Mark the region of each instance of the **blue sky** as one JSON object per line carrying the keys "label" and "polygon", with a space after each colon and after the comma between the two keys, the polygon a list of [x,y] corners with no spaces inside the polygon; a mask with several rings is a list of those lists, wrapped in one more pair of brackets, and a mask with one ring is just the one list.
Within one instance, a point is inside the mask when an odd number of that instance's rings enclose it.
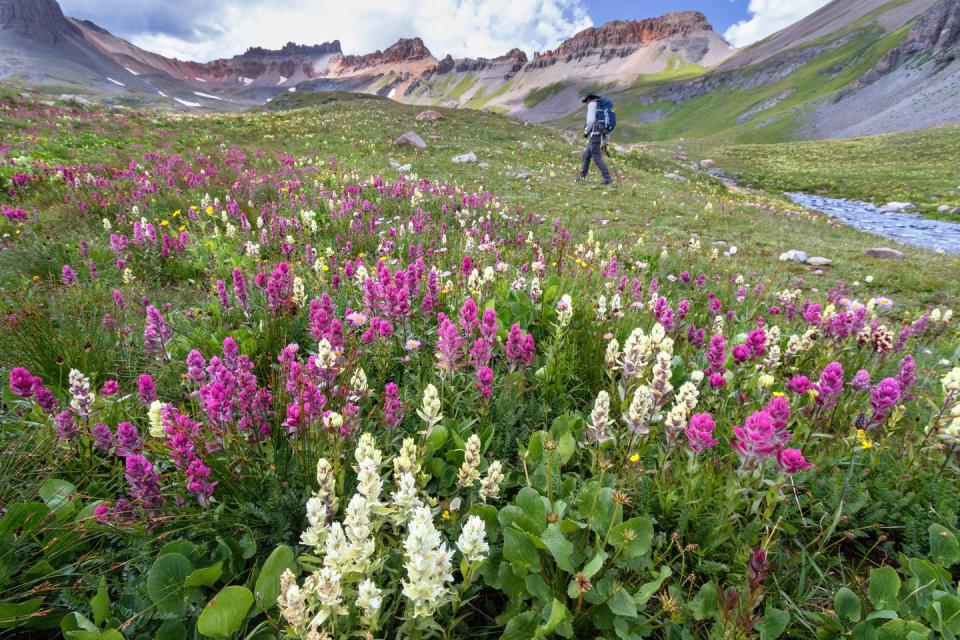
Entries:
{"label": "blue sky", "polygon": [[353,0],[347,3],[340,0],[59,0],[67,15],[88,19],[146,49],[182,59],[204,60],[235,55],[254,45],[275,48],[290,42],[312,44],[338,39],[346,53],[364,53],[387,47],[401,37],[421,36],[435,56],[494,57],[516,47],[531,53],[551,49],[578,31],[613,20],[654,17],[667,12],[696,9],[705,13],[717,31],[736,46],[745,46],[789,25],[825,4],[829,0],[643,0],[629,3],[619,0]]}

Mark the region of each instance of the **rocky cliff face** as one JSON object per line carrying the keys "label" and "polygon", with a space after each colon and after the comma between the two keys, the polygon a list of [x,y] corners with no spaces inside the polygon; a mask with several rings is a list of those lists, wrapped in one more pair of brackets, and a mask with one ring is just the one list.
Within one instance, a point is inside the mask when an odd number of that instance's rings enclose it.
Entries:
{"label": "rocky cliff face", "polygon": [[76,31],[66,19],[58,3],[54,0],[0,0],[0,30],[7,30],[44,44],[57,44],[71,36],[76,35]]}
{"label": "rocky cliff face", "polygon": [[426,47],[420,37],[413,38],[403,38],[384,50],[358,56],[354,55],[343,56],[340,61],[340,66],[347,69],[355,70],[389,64],[395,64],[432,58],[432,54]]}
{"label": "rocky cliff face", "polygon": [[552,51],[536,54],[531,65],[535,68],[546,67],[560,60],[577,60],[589,55],[599,54],[606,59],[628,55],[641,46],[673,38],[691,38],[714,30],[702,13],[694,11],[672,13],[656,18],[626,21],[620,20],[607,23],[602,26],[581,31]]}
{"label": "rocky cliff face", "polygon": [[204,78],[222,81],[229,81],[243,78],[255,81],[266,76],[270,77],[273,83],[277,82],[276,77],[287,79],[297,77],[311,78],[324,70],[325,64],[317,68],[315,61],[342,54],[339,39],[318,45],[300,45],[290,42],[280,49],[272,50],[259,47],[252,47],[242,54],[229,59],[218,59],[205,64],[196,65],[197,73]]}

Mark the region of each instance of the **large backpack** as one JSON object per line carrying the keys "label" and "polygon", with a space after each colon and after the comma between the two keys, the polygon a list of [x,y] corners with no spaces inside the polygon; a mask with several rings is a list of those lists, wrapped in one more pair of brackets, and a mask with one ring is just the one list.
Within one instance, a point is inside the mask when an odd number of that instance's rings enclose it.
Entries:
{"label": "large backpack", "polygon": [[603,134],[609,134],[616,128],[616,115],[612,101],[606,98],[600,98],[597,105],[596,120],[598,126]]}

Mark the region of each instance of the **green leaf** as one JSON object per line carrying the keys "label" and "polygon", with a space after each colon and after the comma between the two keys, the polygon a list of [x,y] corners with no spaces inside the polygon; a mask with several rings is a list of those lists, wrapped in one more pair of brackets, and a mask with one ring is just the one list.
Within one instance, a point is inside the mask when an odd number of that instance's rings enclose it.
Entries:
{"label": "green leaf", "polygon": [[634,618],[638,615],[636,605],[632,597],[622,585],[616,585],[611,596],[607,601],[607,605],[611,611],[616,615],[625,617]]}
{"label": "green leaf", "polygon": [[554,523],[549,525],[545,531],[541,534],[540,538],[554,559],[558,568],[569,574],[575,573],[575,567],[572,560],[575,552],[574,544],[566,538],[561,532],[557,524]]}
{"label": "green leaf", "polygon": [[537,627],[534,633],[534,638],[543,638],[548,636],[554,632],[570,615],[565,605],[559,599],[554,598],[550,607],[550,613],[545,622]]}
{"label": "green leaf", "polygon": [[100,635],[100,631],[98,627],[87,618],[79,613],[73,612],[61,619],[60,625],[61,631],[66,640],[92,640]]}
{"label": "green leaf", "polygon": [[718,590],[715,584],[711,581],[704,584],[697,595],[691,601],[689,605],[690,610],[696,620],[700,621],[715,617],[719,612],[719,601]]}
{"label": "green leaf", "polygon": [[37,597],[17,604],[5,603],[0,603],[0,629],[15,627],[22,623],[24,619],[34,614],[42,606],[44,599],[41,597]]}
{"label": "green leaf", "polygon": [[182,623],[176,620],[168,619],[163,622],[157,631],[153,640],[186,640],[187,636],[187,629]]}
{"label": "green leaf", "polygon": [[587,578],[590,578],[600,570],[607,558],[607,554],[602,549],[583,567],[583,572]]}
{"label": "green leaf", "polygon": [[536,490],[529,487],[524,487],[518,494],[514,502],[530,520],[535,528],[533,532],[538,534],[546,528],[546,500]]}
{"label": "green leaf", "polygon": [[888,622],[878,628],[877,633],[878,640],[903,640],[912,636],[918,638],[928,638],[930,630],[923,625],[915,621],[908,621],[900,619],[896,619]]}
{"label": "green leaf", "polygon": [[928,605],[924,612],[924,616],[934,629],[946,638],[951,639],[960,633],[960,599],[950,594],[944,594]]}
{"label": "green leaf", "polygon": [[868,597],[876,609],[897,609],[899,605],[899,593],[901,586],[901,580],[896,570],[891,567],[888,566],[870,570],[870,579],[868,589]]}
{"label": "green leaf", "polygon": [[211,587],[219,580],[222,574],[222,562],[218,562],[207,567],[194,570],[186,579],[184,584],[186,588],[195,587]]}
{"label": "green leaf", "polygon": [[512,528],[508,528],[503,531],[504,537],[504,546],[503,551],[504,559],[513,564],[515,570],[520,569],[538,572],[542,570],[538,550],[526,533]]}
{"label": "green leaf", "polygon": [[874,626],[865,620],[859,624],[851,631],[850,636],[851,640],[878,640],[878,634]]}
{"label": "green leaf", "polygon": [[279,545],[271,553],[266,560],[256,580],[254,591],[256,599],[260,607],[265,610],[273,607],[276,603],[280,594],[280,576],[287,570],[296,573],[297,569],[294,553],[287,545]]}
{"label": "green leaf", "polygon": [[654,532],[652,524],[649,519],[641,517],[635,517],[612,528],[609,538],[610,542],[618,552],[622,552],[623,558],[632,559],[646,555],[650,551]]}
{"label": "green leaf", "polygon": [[42,526],[44,520],[50,513],[49,507],[42,503],[34,502],[30,503],[15,503],[8,506],[5,516],[0,521],[0,541],[7,541],[14,537],[15,532],[22,537],[29,537]]}
{"label": "green leaf", "polygon": [[71,483],[64,480],[51,478],[42,483],[39,490],[40,495],[51,511],[55,513],[60,511],[70,505],[69,499],[76,491],[76,487]]}
{"label": "green leaf", "polygon": [[634,596],[635,603],[639,606],[645,606],[655,593],[660,589],[663,582],[672,575],[672,571],[668,565],[661,567],[659,575],[655,579],[640,586],[637,592]]}
{"label": "green leaf", "polygon": [[550,588],[544,579],[541,574],[528,574],[525,579],[525,586],[528,593],[538,600],[542,604],[551,602],[553,598]]}
{"label": "green leaf", "polygon": [[931,524],[929,528],[930,557],[936,563],[946,568],[948,568],[960,561],[960,542],[957,537],[953,532],[939,524]]}
{"label": "green leaf", "polygon": [[834,608],[841,623],[846,624],[859,621],[861,617],[861,604],[859,598],[853,591],[846,587],[840,588],[835,597]]}
{"label": "green leaf", "polygon": [[101,575],[97,588],[97,592],[90,602],[91,607],[94,617],[94,624],[99,627],[106,619],[109,615],[110,609],[110,601],[106,578]]}
{"label": "green leaf", "polygon": [[535,634],[537,627],[537,618],[540,611],[527,611],[514,616],[508,621],[501,636],[501,640],[530,640]]}
{"label": "green leaf", "polygon": [[760,640],[775,640],[780,637],[789,625],[790,617],[789,613],[771,606],[766,606],[763,617],[759,624]]}
{"label": "green leaf", "polygon": [[197,631],[206,636],[221,639],[230,638],[240,629],[248,613],[254,602],[254,596],[246,587],[234,585],[226,587],[209,602],[200,615],[197,621]]}
{"label": "green leaf", "polygon": [[193,565],[186,557],[179,553],[170,553],[158,557],[149,571],[147,579],[147,591],[151,599],[160,612],[182,615],[184,606],[185,581],[193,570]]}

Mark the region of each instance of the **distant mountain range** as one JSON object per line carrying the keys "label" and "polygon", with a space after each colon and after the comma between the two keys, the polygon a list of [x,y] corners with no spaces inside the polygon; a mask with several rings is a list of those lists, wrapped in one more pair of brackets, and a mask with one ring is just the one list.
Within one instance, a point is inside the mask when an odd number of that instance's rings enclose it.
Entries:
{"label": "distant mountain range", "polygon": [[737,51],[719,36],[700,12],[679,12],[645,20],[615,21],[579,32],[552,51],[535,53],[532,59],[517,48],[495,59],[438,58],[416,37],[402,39],[386,49],[363,55],[344,55],[339,40],[313,46],[289,44],[278,51],[255,47],[238,56],[204,63],[172,59],[138,47],[88,21],[66,17],[55,0],[0,0],[0,79],[113,104],[183,110],[238,110],[273,101],[290,102],[288,93],[343,90],[382,95],[406,103],[493,110],[533,121],[563,121],[582,108],[577,97],[590,88],[614,97],[625,135],[661,139],[689,136],[766,140],[796,137],[832,137],[896,130],[960,121],[960,0],[836,0],[816,13],[751,47]]}

